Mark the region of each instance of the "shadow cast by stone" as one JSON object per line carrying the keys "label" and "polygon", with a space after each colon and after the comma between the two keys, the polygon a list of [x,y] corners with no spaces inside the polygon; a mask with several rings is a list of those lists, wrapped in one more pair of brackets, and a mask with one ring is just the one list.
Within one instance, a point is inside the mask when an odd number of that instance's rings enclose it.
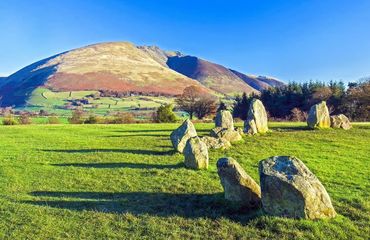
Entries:
{"label": "shadow cast by stone", "polygon": [[67,163],[55,164],[51,164],[52,166],[65,167],[71,167],[92,168],[122,168],[141,169],[177,169],[185,167],[183,163],[174,164],[170,165],[153,164],[137,163],[126,163],[122,162],[120,163]]}
{"label": "shadow cast by stone", "polygon": [[[148,130],[144,130],[146,129],[140,130],[115,130],[111,132],[122,133],[147,133],[154,132],[152,133],[159,132],[167,132],[171,133],[175,128],[173,129],[164,129]],[[202,132],[207,133],[210,131],[207,129],[199,129],[201,130],[197,130],[197,132]]]}
{"label": "shadow cast by stone", "polygon": [[311,129],[306,126],[281,126],[277,127],[270,127],[271,130],[276,131],[284,132],[299,131],[312,131],[312,129]]}
{"label": "shadow cast by stone", "polygon": [[170,132],[174,130],[175,129],[162,129],[152,130],[148,130],[142,129],[144,130],[115,130],[111,132],[122,133],[144,133],[155,132],[153,133],[158,132]]}
{"label": "shadow cast by stone", "polygon": [[109,138],[117,138],[134,137],[166,137],[167,140],[168,135],[164,134],[125,134],[123,135],[109,135],[104,137]]}
{"label": "shadow cast by stone", "polygon": [[63,149],[59,150],[57,149],[53,149],[51,150],[43,150],[41,151],[50,152],[69,153],[79,153],[84,154],[93,153],[97,153],[101,152],[106,153],[112,152],[110,153],[126,153],[133,154],[146,155],[163,156],[168,155],[172,155],[176,153],[174,150],[162,151],[150,150],[130,149],[71,149],[67,150]]}
{"label": "shadow cast by stone", "polygon": [[[47,200],[22,201],[22,203],[56,208],[67,209],[77,211],[94,211],[112,213],[129,213],[137,215],[148,214],[162,217],[175,216],[179,216],[189,218],[198,218],[205,217],[215,219],[222,217],[226,217],[238,222],[245,223],[261,214],[261,210],[251,210],[236,208],[228,204],[224,200],[223,193],[207,194],[178,194],[150,192],[123,192],[119,193],[109,192],[64,192],[42,191],[30,192],[32,196],[43,199],[47,198]],[[65,198],[81,199],[71,201],[65,200]],[[59,199],[54,198],[63,198],[63,200]]]}

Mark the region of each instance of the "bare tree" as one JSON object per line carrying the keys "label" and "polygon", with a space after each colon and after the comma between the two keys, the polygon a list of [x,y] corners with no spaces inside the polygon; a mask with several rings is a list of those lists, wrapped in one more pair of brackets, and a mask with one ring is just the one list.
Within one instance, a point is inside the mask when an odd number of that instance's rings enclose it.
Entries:
{"label": "bare tree", "polygon": [[195,105],[195,112],[196,116],[200,119],[202,119],[207,116],[215,113],[217,108],[216,103],[216,99],[213,97],[207,96],[209,97],[203,97],[198,100]]}
{"label": "bare tree", "polygon": [[347,112],[350,118],[363,121],[368,121],[370,117],[370,79],[366,79],[368,80],[364,80],[358,84],[353,84],[347,91],[347,93],[343,100],[342,109]]}
{"label": "bare tree", "polygon": [[311,104],[314,104],[321,101],[327,101],[332,95],[333,94],[331,89],[328,87],[321,87],[316,89],[315,89],[312,96],[312,100],[315,101]]}
{"label": "bare tree", "polygon": [[201,119],[210,114],[214,112],[216,108],[216,99],[211,95],[204,90],[197,86],[189,86],[184,89],[183,94],[179,96],[176,100],[177,105],[181,110],[186,111],[190,116],[192,120],[194,115]]}

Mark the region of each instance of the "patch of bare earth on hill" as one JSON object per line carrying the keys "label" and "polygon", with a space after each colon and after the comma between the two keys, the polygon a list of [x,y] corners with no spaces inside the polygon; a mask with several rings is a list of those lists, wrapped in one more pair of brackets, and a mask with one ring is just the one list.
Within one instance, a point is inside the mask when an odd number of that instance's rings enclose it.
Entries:
{"label": "patch of bare earth on hill", "polygon": [[[135,82],[129,79],[124,79],[117,75],[107,72],[96,72],[92,73],[79,74],[69,73],[57,73],[50,77],[45,85],[47,87],[55,91],[68,91],[101,90],[107,90],[128,92],[156,93],[170,95],[177,95],[182,93],[185,87],[192,85],[193,84],[185,85],[183,83],[184,79],[178,78],[173,81],[162,82],[158,82],[158,84],[152,84],[153,81]],[[152,76],[147,76],[148,80]]]}
{"label": "patch of bare earth on hill", "polygon": [[69,73],[57,73],[48,79],[46,86],[54,90],[59,91],[72,91],[93,90],[97,89],[106,90],[129,91],[133,90],[135,86],[129,82],[129,80],[122,79],[116,75],[106,72],[96,72],[92,73],[79,74]]}

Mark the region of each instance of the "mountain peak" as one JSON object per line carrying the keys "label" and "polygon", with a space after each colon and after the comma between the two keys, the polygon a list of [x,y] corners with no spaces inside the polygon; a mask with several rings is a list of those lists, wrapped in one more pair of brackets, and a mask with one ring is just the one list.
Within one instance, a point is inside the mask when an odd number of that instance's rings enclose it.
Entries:
{"label": "mountain peak", "polygon": [[[210,62],[194,56],[185,55],[177,51],[166,51],[156,46],[137,46],[129,42],[106,42],[86,46],[61,53],[34,63],[0,81],[0,94],[3,98],[2,105],[18,105],[23,104],[36,88],[42,87],[57,91],[107,90],[122,92],[136,92],[144,94],[151,93],[173,95],[181,94],[187,86],[196,85],[210,92],[216,92],[229,95],[244,92],[249,93],[261,90],[251,85],[243,78],[244,75],[218,64]],[[282,82],[274,79],[271,85],[271,78],[260,77],[253,80],[260,83],[262,89]]]}

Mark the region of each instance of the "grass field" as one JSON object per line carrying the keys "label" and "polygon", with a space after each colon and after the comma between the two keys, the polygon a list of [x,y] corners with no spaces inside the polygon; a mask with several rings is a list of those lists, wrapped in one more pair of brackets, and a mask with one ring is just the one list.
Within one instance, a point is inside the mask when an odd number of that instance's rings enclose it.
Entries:
{"label": "grass field", "polygon": [[[183,156],[173,152],[168,135],[178,124],[96,125],[54,125],[0,126],[0,239],[179,239],[365,239],[369,239],[370,205],[369,193],[370,187],[370,124],[357,125],[349,131],[337,130],[313,131],[306,130],[303,123],[271,123],[272,132],[262,136],[245,137],[245,142],[236,144],[229,150],[215,150],[210,152],[210,167],[208,171],[196,171],[185,169],[182,164]],[[275,155],[294,155],[301,159],[320,179],[330,195],[338,215],[335,219],[312,221],[264,216],[261,211],[248,212],[236,209],[223,200],[222,189],[215,166],[217,159],[224,156],[233,156],[258,183],[257,161]],[[214,125],[210,124],[196,124],[199,135],[207,134]]]}
{"label": "grass field", "polygon": [[131,96],[120,98],[108,97],[92,98],[87,96],[98,93],[95,91],[83,91],[61,92],[54,92],[45,88],[37,88],[32,93],[30,97],[27,101],[27,105],[22,107],[17,107],[16,110],[24,110],[37,112],[41,110],[46,110],[47,112],[65,116],[71,115],[71,110],[65,109],[65,105],[72,100],[89,99],[89,103],[82,106],[84,110],[92,112],[96,114],[103,115],[113,111],[137,111],[157,108],[163,104],[174,102],[173,98],[146,96]]}

